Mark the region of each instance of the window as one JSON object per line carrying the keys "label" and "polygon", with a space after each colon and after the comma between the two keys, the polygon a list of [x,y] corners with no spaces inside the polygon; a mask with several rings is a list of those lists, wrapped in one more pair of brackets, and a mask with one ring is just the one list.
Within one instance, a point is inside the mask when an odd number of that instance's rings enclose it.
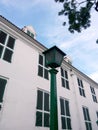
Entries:
{"label": "window", "polygon": [[92,95],[93,101],[97,103],[97,100],[94,88],[90,86],[91,91]]}
{"label": "window", "polygon": [[88,108],[84,107],[83,108],[83,113],[85,122],[86,130],[92,130],[92,126],[90,118],[89,112]]}
{"label": "window", "polygon": [[27,29],[27,34],[33,38],[34,38],[34,34],[32,33],[28,30]]}
{"label": "window", "polygon": [[96,111],[97,118],[98,120],[98,111]]}
{"label": "window", "polygon": [[69,86],[68,75],[67,71],[62,68],[61,69],[61,77],[62,87],[64,87],[68,89],[69,89]]}
{"label": "window", "polygon": [[0,78],[0,111],[2,107],[3,98],[5,87],[7,82],[8,81],[2,78]]}
{"label": "window", "polygon": [[78,78],[77,79],[78,84],[79,88],[79,91],[81,96],[85,97],[85,93],[82,80]]}
{"label": "window", "polygon": [[45,78],[45,79],[49,79],[48,69],[45,65],[45,61],[43,56],[41,55],[39,55],[39,60],[38,71],[38,75]]}
{"label": "window", "polygon": [[15,39],[8,35],[4,32],[0,30],[0,58],[8,62],[11,62],[14,48],[15,40]]}
{"label": "window", "polygon": [[43,91],[39,90],[37,92],[37,103],[36,110],[37,108],[36,113],[36,126],[43,127],[49,127],[50,114],[49,105],[49,94]]}
{"label": "window", "polygon": [[69,102],[67,100],[60,98],[60,102],[61,112],[61,120],[62,130],[66,130],[64,129],[68,130],[72,130],[71,125],[71,120],[69,108]]}

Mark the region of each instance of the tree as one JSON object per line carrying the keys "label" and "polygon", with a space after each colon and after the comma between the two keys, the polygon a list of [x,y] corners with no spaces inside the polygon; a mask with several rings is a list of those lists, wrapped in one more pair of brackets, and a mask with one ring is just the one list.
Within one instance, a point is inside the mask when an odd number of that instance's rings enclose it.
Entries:
{"label": "tree", "polygon": [[[96,12],[97,10],[98,12],[98,1],[94,0],[56,0],[54,1],[59,2],[63,4],[63,8],[59,13],[59,15],[63,15],[68,18],[68,30],[72,33],[76,32],[74,31],[81,32],[82,30],[83,29],[88,29],[86,28],[90,27],[91,23],[91,10],[94,6]],[[66,21],[64,21],[63,23],[64,27],[66,25]]]}

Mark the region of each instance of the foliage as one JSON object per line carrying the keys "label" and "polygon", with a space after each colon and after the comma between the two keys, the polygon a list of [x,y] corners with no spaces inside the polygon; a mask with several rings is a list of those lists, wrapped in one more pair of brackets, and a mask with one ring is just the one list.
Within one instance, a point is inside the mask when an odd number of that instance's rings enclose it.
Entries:
{"label": "foliage", "polygon": [[[98,2],[97,2],[94,0],[84,0],[86,1],[80,0],[56,0],[54,1],[59,2],[63,4],[63,8],[59,13],[59,15],[63,15],[68,18],[68,26],[69,24],[68,30],[72,33],[76,32],[74,31],[81,32],[82,30],[83,29],[88,29],[86,28],[90,27],[91,21],[91,10],[94,5],[95,5],[95,10],[98,11]],[[63,22],[64,27],[66,24],[66,22],[67,20]]]}

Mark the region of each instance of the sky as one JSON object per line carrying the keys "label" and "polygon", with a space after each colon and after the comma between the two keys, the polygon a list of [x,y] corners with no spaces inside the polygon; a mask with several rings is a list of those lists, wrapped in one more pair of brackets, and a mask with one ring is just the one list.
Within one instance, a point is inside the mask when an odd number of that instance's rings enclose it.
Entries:
{"label": "sky", "polygon": [[65,17],[61,16],[58,16],[58,12],[62,9],[62,4],[58,3],[57,3],[53,0],[5,0],[0,0],[0,15],[4,16],[7,19],[20,28],[23,28],[24,26],[31,25],[33,26],[36,32],[37,36],[37,41],[38,41],[45,46],[49,48],[55,45],[58,47],[70,57],[72,61],[72,65],[82,72],[87,75],[91,78],[98,83],[98,44],[96,44],[96,40],[98,37],[98,12],[96,12],[93,8],[92,12],[91,23],[91,27],[87,29],[82,31],[81,33],[76,33],[72,34],[67,30],[68,26],[62,26],[63,21],[64,23]]}

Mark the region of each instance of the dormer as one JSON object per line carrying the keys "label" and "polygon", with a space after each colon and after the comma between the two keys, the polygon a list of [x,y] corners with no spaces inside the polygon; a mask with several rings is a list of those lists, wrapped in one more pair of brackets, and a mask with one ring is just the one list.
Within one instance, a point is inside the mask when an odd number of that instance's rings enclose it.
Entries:
{"label": "dormer", "polygon": [[27,26],[24,26],[24,28],[22,30],[30,36],[35,39],[36,39],[36,33],[34,29],[31,25]]}

